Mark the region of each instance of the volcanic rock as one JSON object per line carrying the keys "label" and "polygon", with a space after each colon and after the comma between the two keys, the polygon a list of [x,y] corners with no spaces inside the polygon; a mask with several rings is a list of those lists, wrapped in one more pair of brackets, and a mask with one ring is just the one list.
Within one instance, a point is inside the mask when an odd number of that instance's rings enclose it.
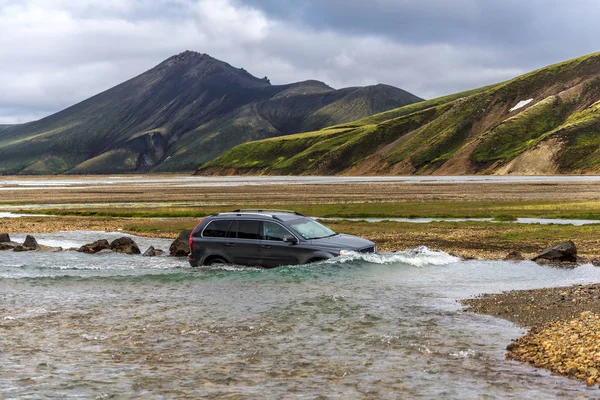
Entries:
{"label": "volcanic rock", "polygon": [[135,242],[131,238],[127,237],[123,237],[116,239],[110,243],[110,249],[118,253],[133,254],[140,254],[141,252],[139,248]]}
{"label": "volcanic rock", "polygon": [[29,235],[27,235],[25,240],[23,244],[23,247],[29,248],[34,250],[38,250],[41,248],[40,247],[36,240],[33,236]]}
{"label": "volcanic rock", "polygon": [[99,251],[110,248],[110,246],[109,242],[105,239],[101,239],[84,245],[80,247],[77,251],[80,252],[92,254],[98,253]]}
{"label": "volcanic rock", "polygon": [[551,247],[546,249],[542,252],[533,258],[532,261],[547,260],[551,262],[570,262],[574,263],[577,262],[577,250],[575,244],[571,241],[567,241],[556,244]]}
{"label": "volcanic rock", "polygon": [[163,254],[164,252],[163,250],[157,249],[156,249],[152,246],[150,246],[142,255],[146,257],[150,257],[159,256]]}
{"label": "volcanic rock", "polygon": [[169,248],[170,255],[176,257],[184,257],[188,255],[190,251],[189,241],[187,240],[177,239],[172,242],[172,243]]}

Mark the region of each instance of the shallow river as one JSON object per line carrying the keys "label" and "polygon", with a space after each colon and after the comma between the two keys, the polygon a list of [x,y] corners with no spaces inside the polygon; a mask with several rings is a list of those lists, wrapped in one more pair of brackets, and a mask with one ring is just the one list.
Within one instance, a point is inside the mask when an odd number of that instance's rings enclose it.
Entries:
{"label": "shallow river", "polygon": [[[189,268],[186,261],[165,257],[147,258],[115,254],[90,255],[69,251],[58,253],[0,252],[0,399],[90,398],[169,398],[344,398],[454,398],[468,399],[597,397],[600,391],[531,367],[503,360],[506,344],[526,331],[500,319],[463,312],[456,300],[487,292],[600,281],[600,269],[589,265],[570,270],[542,267],[530,262],[460,261],[446,254],[420,249],[391,255],[353,255],[320,264],[266,270]],[[96,232],[37,234],[39,243],[72,247],[100,238],[111,239],[121,234]],[[143,251],[148,244],[167,249],[167,240],[135,238]]]}

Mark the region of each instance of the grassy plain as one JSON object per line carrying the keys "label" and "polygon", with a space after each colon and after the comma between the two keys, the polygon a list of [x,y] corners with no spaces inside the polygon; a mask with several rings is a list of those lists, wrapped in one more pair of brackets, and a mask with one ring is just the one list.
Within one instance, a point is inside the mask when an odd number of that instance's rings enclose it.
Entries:
{"label": "grassy plain", "polygon": [[[594,182],[480,183],[386,183],[308,184],[185,187],[171,183],[133,184],[93,184],[102,177],[78,178],[88,183],[62,189],[42,187],[30,190],[5,188],[0,199],[0,210],[50,215],[45,217],[34,216],[14,219],[0,218],[0,232],[28,232],[82,229],[117,230],[155,237],[175,237],[181,230],[193,228],[200,217],[217,212],[249,207],[292,209],[308,215],[324,218],[391,218],[395,217],[412,218],[495,218],[497,222],[447,222],[415,223],[405,222],[325,221],[336,231],[363,236],[375,241],[382,251],[399,250],[424,245],[469,257],[486,258],[501,258],[514,249],[530,256],[557,241],[574,240],[584,258],[600,257],[600,239],[597,234],[599,225],[588,226],[519,224],[510,221],[520,217],[587,219],[600,219],[600,185]],[[32,185],[41,178],[28,178]],[[7,187],[14,178],[6,178]]]}

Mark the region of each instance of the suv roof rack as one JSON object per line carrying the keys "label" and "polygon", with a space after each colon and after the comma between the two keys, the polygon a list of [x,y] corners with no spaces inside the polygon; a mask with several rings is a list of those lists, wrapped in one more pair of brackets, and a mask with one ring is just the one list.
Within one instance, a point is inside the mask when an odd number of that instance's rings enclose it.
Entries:
{"label": "suv roof rack", "polygon": [[265,209],[251,208],[247,208],[245,209],[241,209],[233,210],[232,212],[236,213],[243,212],[263,212],[267,213],[270,212],[285,213],[292,214],[300,216],[304,216],[303,214],[293,211],[289,210],[271,209]]}

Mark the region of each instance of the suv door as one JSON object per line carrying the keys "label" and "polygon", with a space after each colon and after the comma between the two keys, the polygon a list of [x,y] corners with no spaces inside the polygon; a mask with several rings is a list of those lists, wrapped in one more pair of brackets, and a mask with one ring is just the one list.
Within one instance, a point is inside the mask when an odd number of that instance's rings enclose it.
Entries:
{"label": "suv door", "polygon": [[227,256],[235,264],[256,266],[260,265],[261,249],[261,242],[259,233],[260,223],[258,220],[251,220],[239,219],[233,221],[229,229],[225,243]]}
{"label": "suv door", "polygon": [[283,265],[294,265],[303,263],[309,250],[302,247],[298,244],[293,244],[282,240],[286,236],[294,236],[289,230],[279,223],[268,221],[263,221],[261,225],[261,229],[263,241],[262,242],[261,265],[268,267],[277,267]]}
{"label": "suv door", "polygon": [[227,248],[225,244],[227,233],[232,222],[232,220],[216,219],[208,223],[201,233],[202,238],[193,241],[194,248],[191,250],[197,260],[204,259],[210,256],[227,256],[226,252]]}

